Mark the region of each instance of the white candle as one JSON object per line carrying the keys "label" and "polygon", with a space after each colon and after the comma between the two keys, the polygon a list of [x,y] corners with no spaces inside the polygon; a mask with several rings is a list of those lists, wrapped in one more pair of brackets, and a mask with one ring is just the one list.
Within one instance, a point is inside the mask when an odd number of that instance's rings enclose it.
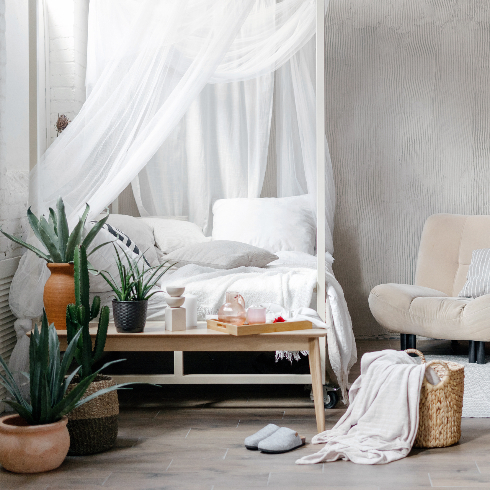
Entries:
{"label": "white candle", "polygon": [[185,301],[181,308],[186,308],[186,328],[195,327],[197,326],[197,296],[190,294],[185,294]]}

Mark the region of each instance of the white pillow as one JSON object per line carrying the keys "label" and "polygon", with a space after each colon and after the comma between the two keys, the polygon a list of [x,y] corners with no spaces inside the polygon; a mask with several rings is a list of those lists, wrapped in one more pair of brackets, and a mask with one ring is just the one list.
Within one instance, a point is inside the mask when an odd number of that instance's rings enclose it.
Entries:
{"label": "white pillow", "polygon": [[198,243],[186,246],[174,251],[166,256],[166,260],[173,262],[178,262],[178,266],[192,264],[219,269],[232,269],[243,266],[250,267],[264,267],[272,261],[277,260],[277,256],[263,249],[239,242],[222,240],[218,240],[205,243]]}
{"label": "white pillow", "polygon": [[117,214],[111,214],[108,219],[107,223],[113,227],[119,230],[134,241],[138,247],[140,252],[144,253],[145,256],[151,266],[159,265],[157,254],[155,247],[155,241],[152,228],[146,223],[140,219],[132,216]]}
{"label": "white pillow", "polygon": [[458,296],[468,298],[476,298],[490,293],[490,249],[478,249],[473,251],[471,261],[467,274],[467,278],[466,282]]}
{"label": "white pillow", "polygon": [[213,207],[213,240],[229,240],[242,242],[262,248],[274,253],[280,251],[296,251],[314,255],[316,236],[316,224],[310,206],[310,197],[305,195],[282,198],[241,198],[216,200]]}
{"label": "white pillow", "polygon": [[166,254],[190,244],[210,241],[211,238],[205,236],[200,228],[194,223],[177,219],[173,219],[153,217],[144,217],[140,219],[152,228],[156,244],[161,251]]}

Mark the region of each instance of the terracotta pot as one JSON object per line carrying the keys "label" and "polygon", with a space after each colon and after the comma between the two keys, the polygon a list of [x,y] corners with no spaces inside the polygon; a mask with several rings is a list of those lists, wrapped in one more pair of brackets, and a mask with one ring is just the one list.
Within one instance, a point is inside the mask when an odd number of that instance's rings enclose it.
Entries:
{"label": "terracotta pot", "polygon": [[38,473],[52,470],[59,467],[67,455],[70,443],[70,439],[67,424],[68,420],[66,416],[59,421],[51,424],[31,426],[18,415],[8,415],[0,418],[0,462],[4,469],[17,473]]}
{"label": "terracotta pot", "polygon": [[66,313],[67,305],[75,302],[74,271],[74,265],[67,263],[48,263],[47,266],[51,273],[49,278],[45,285],[43,299],[46,312],[49,323],[54,323],[57,330],[66,330]]}

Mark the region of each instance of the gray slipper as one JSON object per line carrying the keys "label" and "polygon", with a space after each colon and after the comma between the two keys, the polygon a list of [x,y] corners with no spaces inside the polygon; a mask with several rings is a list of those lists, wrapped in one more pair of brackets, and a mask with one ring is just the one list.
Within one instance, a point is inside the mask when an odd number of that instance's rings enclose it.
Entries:
{"label": "gray slipper", "polygon": [[267,438],[280,429],[277,425],[273,424],[268,424],[268,425],[254,434],[250,436],[245,439],[245,447],[250,450],[257,450],[259,442]]}
{"label": "gray slipper", "polygon": [[297,448],[305,444],[305,437],[297,435],[299,434],[290,428],[282,427],[267,438],[262,440],[258,444],[258,448],[261,452],[275,454],[287,452]]}

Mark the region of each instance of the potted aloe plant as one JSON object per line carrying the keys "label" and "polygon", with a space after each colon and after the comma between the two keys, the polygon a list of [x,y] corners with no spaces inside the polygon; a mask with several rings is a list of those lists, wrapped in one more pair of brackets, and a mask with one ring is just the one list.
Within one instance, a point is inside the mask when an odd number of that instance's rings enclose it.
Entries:
{"label": "potted aloe plant", "polygon": [[155,291],[154,289],[160,279],[174,264],[167,265],[168,261],[158,266],[146,267],[143,255],[137,259],[133,259],[122,249],[122,257],[113,243],[116,255],[116,260],[119,276],[117,282],[107,270],[99,272],[113,290],[116,296],[112,301],[114,321],[118,333],[135,333],[142,332],[146,324],[148,301],[153,295],[161,291]]}
{"label": "potted aloe plant", "polygon": [[30,402],[22,397],[20,388],[4,360],[0,357],[0,364],[6,374],[0,374],[0,384],[6,388],[13,399],[2,400],[17,412],[0,418],[0,462],[5,469],[18,473],[34,473],[48,471],[59,467],[68,453],[70,441],[67,425],[67,414],[101,395],[117,389],[117,386],[108,387],[82,399],[90,385],[103,369],[112,363],[107,363],[100,369],[82,379],[75,389],[67,390],[72,380],[80,372],[80,366],[67,376],[69,369],[75,355],[81,332],[77,333],[70,342],[65,353],[61,359],[57,332],[53,324],[49,325],[45,311],[43,311],[42,326],[40,333],[36,324],[31,337],[29,352],[29,373],[23,373],[30,383]]}
{"label": "potted aloe plant", "polygon": [[[44,247],[45,252],[19,238],[0,230],[9,239],[30,250],[38,256],[46,261],[51,274],[45,285],[43,297],[44,305],[49,322],[54,323],[57,329],[65,330],[66,306],[75,301],[74,283],[73,284],[74,270],[73,262],[76,245],[83,244],[87,249],[109,217],[107,216],[93,226],[84,239],[83,234],[84,228],[90,208],[87,204],[84,212],[70,234],[64,204],[61,196],[57,202],[56,211],[49,207],[49,217],[42,216],[38,219],[29,208],[27,212],[28,221],[36,237]],[[93,249],[92,253],[105,244]]]}
{"label": "potted aloe plant", "polygon": [[[74,355],[75,361],[79,365],[80,375],[72,379],[68,391],[74,390],[89,377],[93,380],[87,391],[87,395],[116,386],[114,381],[111,377],[99,374],[94,378],[94,373],[99,373],[94,368],[94,364],[102,358],[106,341],[110,315],[109,306],[100,307],[101,303],[99,296],[94,297],[91,306],[89,300],[89,267],[85,245],[76,246],[74,257],[74,269],[75,303],[67,306],[66,315],[67,339],[70,343],[77,337],[76,349]],[[73,410],[68,416],[68,428],[71,440],[69,454],[74,455],[85,455],[98,453],[109,449],[114,446],[117,438],[119,405],[116,391],[110,391],[80,408]],[[94,346],[90,334],[90,322],[99,316]],[[122,384],[117,387],[126,386]]]}

